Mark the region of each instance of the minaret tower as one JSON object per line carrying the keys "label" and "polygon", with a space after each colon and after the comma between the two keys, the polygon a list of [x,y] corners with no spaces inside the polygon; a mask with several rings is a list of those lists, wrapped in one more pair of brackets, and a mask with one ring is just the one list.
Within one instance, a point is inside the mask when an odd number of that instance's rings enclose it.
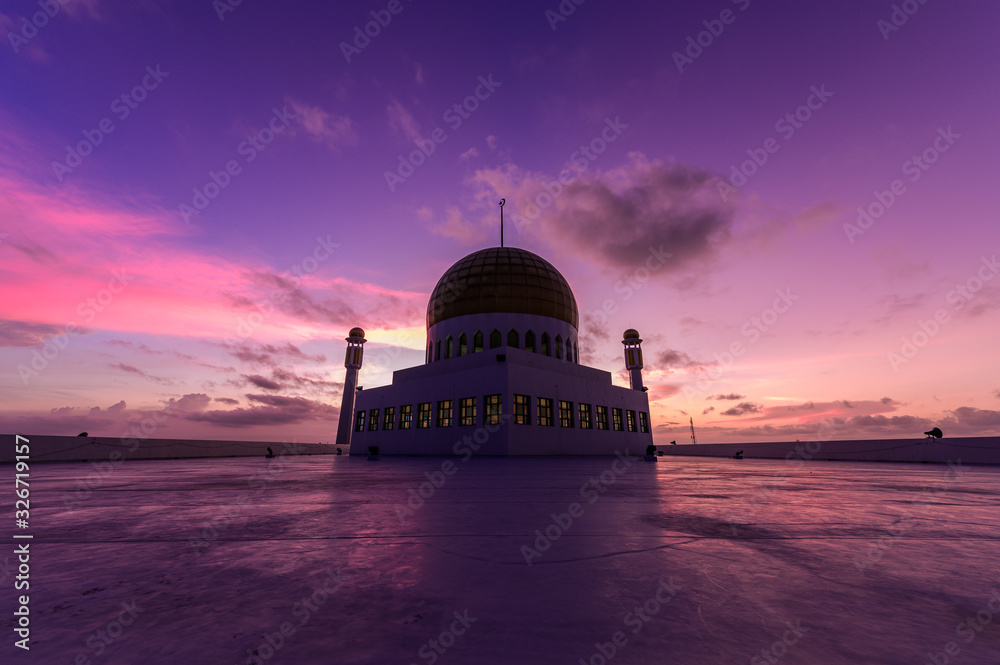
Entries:
{"label": "minaret tower", "polygon": [[342,446],[349,449],[353,427],[355,398],[359,371],[362,365],[363,355],[363,344],[367,341],[364,337],[365,333],[363,329],[357,327],[350,329],[349,336],[345,339],[348,343],[345,360],[346,372],[336,442],[336,446]]}
{"label": "minaret tower", "polygon": [[630,387],[634,390],[643,390],[641,371],[643,368],[641,345],[642,340],[640,339],[639,334],[635,329],[629,329],[624,332],[622,342],[625,348],[625,365],[630,374]]}

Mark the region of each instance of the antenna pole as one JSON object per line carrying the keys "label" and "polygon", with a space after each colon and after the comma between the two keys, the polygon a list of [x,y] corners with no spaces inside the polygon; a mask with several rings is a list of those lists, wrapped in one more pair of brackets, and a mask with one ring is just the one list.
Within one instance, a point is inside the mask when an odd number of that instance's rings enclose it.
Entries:
{"label": "antenna pole", "polygon": [[500,231],[501,247],[504,247],[503,232],[503,207],[505,204],[505,198],[502,198],[499,203],[500,209]]}
{"label": "antenna pole", "polygon": [[693,417],[689,418],[690,424],[692,443],[696,444],[695,432],[693,422]]}

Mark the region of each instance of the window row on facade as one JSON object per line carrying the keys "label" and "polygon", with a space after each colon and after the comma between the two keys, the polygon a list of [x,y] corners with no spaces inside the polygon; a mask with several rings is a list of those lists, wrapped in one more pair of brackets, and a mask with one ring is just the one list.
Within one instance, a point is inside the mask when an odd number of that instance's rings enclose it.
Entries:
{"label": "window row on facade", "polygon": [[[457,413],[453,399],[398,406],[361,410],[355,412],[355,432],[402,429],[401,430],[456,426],[499,425],[502,421],[502,395],[496,394],[483,396],[483,422],[479,423],[476,396],[457,399]],[[650,433],[648,412],[582,403],[538,397],[533,401],[528,395],[514,394],[512,420],[515,425],[536,425],[546,427],[558,426],[564,428],[591,429]]]}
{"label": "window row on facade", "polygon": [[[428,363],[484,351],[484,334],[480,331],[476,331],[471,338],[464,332],[456,339],[451,335],[428,342],[426,354]],[[525,350],[556,358],[578,363],[578,346],[568,337],[564,340],[561,335],[556,335],[553,341],[548,333],[542,333],[537,339],[534,332],[530,330],[524,334],[523,346]],[[512,328],[506,335],[506,347],[522,348],[520,333]],[[490,333],[488,349],[503,347],[503,334],[495,329]]]}

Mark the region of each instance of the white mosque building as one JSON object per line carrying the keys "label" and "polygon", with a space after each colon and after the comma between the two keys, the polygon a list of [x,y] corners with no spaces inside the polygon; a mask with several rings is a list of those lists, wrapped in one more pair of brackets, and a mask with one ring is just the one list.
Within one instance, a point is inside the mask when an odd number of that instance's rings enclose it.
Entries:
{"label": "white mosque building", "polygon": [[393,372],[391,385],[363,390],[356,388],[363,358],[364,330],[354,327],[347,338],[346,380],[336,443],[358,456],[377,446],[380,455],[475,455],[490,456],[643,454],[652,441],[648,395],[642,384],[642,342],[637,331],[628,329],[622,341],[631,387],[613,386],[611,373],[579,364],[578,332],[579,312],[574,294],[564,277],[547,261],[526,250],[502,246],[479,250],[457,261],[439,280],[428,302],[425,364]]}

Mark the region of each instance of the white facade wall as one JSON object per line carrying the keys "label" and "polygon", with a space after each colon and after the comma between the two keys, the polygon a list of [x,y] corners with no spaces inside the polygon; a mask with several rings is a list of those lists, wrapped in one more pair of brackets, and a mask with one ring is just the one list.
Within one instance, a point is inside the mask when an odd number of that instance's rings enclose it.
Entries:
{"label": "white facade wall", "polygon": [[[369,446],[378,446],[382,455],[464,455],[470,452],[477,455],[613,455],[617,451],[640,456],[652,442],[651,425],[646,433],[626,431],[625,416],[627,410],[636,411],[636,430],[640,412],[645,413],[648,421],[649,405],[646,393],[612,385],[611,373],[519,349],[504,347],[394,372],[392,385],[362,391],[357,394],[356,412],[366,411],[365,429],[352,433],[351,454],[367,454]],[[485,395],[502,394],[502,425],[485,426]],[[514,424],[512,416],[514,393],[529,396],[529,425]],[[460,399],[475,396],[477,409],[476,426],[459,426]],[[554,425],[538,426],[537,397],[552,398]],[[453,424],[447,428],[436,426],[438,402],[442,400],[452,400]],[[416,429],[417,405],[422,402],[432,402],[432,427],[425,429]],[[573,427],[560,427],[558,406],[560,400],[573,402]],[[578,409],[580,401],[591,405],[592,430],[579,428]],[[411,429],[399,430],[400,406],[413,405],[414,422]],[[608,406],[608,430],[596,430],[596,405]],[[621,408],[623,413],[623,431],[614,431],[612,421],[612,408]],[[396,408],[393,430],[383,430],[385,407]],[[368,414],[374,408],[379,408],[378,430],[369,430]]]}

